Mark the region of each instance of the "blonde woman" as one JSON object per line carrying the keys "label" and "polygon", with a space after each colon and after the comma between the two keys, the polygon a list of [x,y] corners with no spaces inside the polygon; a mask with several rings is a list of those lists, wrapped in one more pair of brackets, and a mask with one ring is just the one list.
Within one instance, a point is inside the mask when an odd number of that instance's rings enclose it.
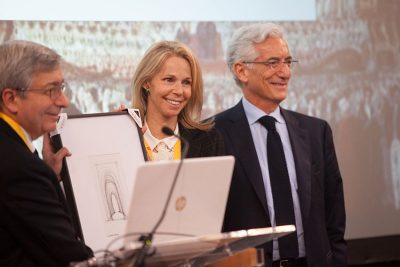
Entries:
{"label": "blonde woman", "polygon": [[140,110],[144,125],[144,140],[149,160],[157,160],[180,159],[182,148],[180,140],[173,136],[168,136],[160,130],[165,126],[173,130],[175,134],[184,137],[190,144],[187,157],[202,157],[224,155],[224,150],[222,137],[213,127],[213,121],[199,122],[203,101],[203,84],[201,70],[197,58],[189,48],[182,43],[175,41],[163,41],[155,44],[147,51],[137,68],[132,81],[133,99],[133,107]]}

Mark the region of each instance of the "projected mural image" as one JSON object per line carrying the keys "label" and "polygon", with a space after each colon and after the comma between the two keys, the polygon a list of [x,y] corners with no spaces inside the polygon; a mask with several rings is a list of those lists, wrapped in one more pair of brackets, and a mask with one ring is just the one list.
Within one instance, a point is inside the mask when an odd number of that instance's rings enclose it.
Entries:
{"label": "projected mural image", "polygon": [[[307,114],[320,117],[328,121],[332,126],[339,162],[343,177],[347,212],[347,238],[355,238],[396,234],[400,233],[400,108],[400,26],[400,6],[396,0],[381,1],[367,0],[335,1],[316,0],[317,17],[316,21],[293,21],[277,22],[285,28],[292,56],[300,61],[299,66],[294,70],[289,88],[289,96],[282,106]],[[200,59],[204,77],[205,92],[202,118],[207,118],[234,105],[240,100],[241,92],[234,82],[224,60],[228,40],[234,30],[247,22],[65,22],[43,21],[0,21],[0,43],[12,39],[26,39],[42,43],[56,49],[65,58],[65,74],[69,85],[67,93],[71,100],[71,106],[65,111],[71,114],[113,111],[122,104],[129,106],[131,97],[130,84],[135,68],[146,50],[153,43],[162,40],[180,40],[192,48]],[[117,208],[117,198],[113,198],[112,207]],[[385,223],[382,227],[382,217]]]}

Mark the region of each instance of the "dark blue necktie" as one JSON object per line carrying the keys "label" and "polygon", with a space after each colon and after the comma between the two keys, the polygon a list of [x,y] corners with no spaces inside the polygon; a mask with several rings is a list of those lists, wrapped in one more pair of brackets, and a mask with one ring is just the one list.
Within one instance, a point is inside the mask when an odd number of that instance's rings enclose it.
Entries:
{"label": "dark blue necktie", "polygon": [[[258,120],[268,130],[267,139],[267,153],[269,173],[274,206],[276,225],[295,225],[295,218],[292,195],[291,190],[289,176],[285,157],[282,142],[278,132],[276,130],[276,119],[271,116],[264,116]],[[297,235],[296,232],[278,239],[280,255],[281,259],[292,258],[298,258],[298,248]]]}

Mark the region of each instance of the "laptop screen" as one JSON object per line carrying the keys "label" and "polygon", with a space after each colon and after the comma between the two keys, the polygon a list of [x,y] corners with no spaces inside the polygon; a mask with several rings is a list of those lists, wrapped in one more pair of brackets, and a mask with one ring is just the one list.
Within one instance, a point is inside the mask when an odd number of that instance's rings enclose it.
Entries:
{"label": "laptop screen", "polygon": [[[221,157],[214,157],[186,159],[183,164],[163,220],[154,236],[154,241],[176,239],[185,236],[193,236],[220,233],[222,226],[234,164],[234,159],[231,155]],[[162,214],[178,166],[180,161],[159,161],[157,162],[147,162],[138,168],[130,203],[126,234],[138,233],[125,238],[125,244],[130,241],[137,240],[138,236],[151,232]]]}

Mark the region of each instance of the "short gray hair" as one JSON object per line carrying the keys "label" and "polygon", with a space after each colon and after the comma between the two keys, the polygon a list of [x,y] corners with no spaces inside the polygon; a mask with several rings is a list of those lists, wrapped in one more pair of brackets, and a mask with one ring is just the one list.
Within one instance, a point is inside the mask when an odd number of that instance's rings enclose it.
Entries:
{"label": "short gray hair", "polygon": [[284,31],[282,27],[278,25],[271,23],[267,23],[263,24],[254,24],[243,26],[235,31],[228,45],[227,52],[227,63],[230,70],[233,73],[235,81],[241,87],[241,83],[237,77],[233,69],[234,64],[238,62],[247,61],[252,61],[256,59],[259,55],[254,46],[254,45],[262,42],[271,37],[278,37],[284,39]]}
{"label": "short gray hair", "polygon": [[[61,62],[61,56],[53,50],[40,44],[28,41],[16,40],[9,41],[0,45],[0,95],[5,88],[28,88],[31,84],[33,75],[40,72],[46,72],[54,70],[60,66]],[[2,98],[0,97],[0,104],[2,104]]]}

